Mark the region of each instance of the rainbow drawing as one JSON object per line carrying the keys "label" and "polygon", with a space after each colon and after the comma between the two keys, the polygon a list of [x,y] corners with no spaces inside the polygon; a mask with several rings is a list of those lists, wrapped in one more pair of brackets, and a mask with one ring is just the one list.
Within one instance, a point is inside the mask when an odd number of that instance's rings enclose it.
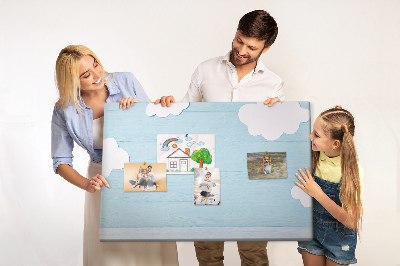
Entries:
{"label": "rainbow drawing", "polygon": [[168,147],[168,145],[172,142],[180,140],[177,138],[169,138],[171,139],[167,139],[163,144],[162,147]]}

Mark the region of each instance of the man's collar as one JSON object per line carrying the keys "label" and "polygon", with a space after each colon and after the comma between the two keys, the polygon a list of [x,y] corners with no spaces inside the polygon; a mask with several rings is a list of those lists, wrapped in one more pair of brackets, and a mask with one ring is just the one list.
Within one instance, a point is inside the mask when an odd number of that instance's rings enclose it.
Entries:
{"label": "man's collar", "polygon": [[222,62],[230,62],[230,55],[231,51],[229,51],[226,55],[222,57]]}
{"label": "man's collar", "polygon": [[257,65],[255,69],[255,72],[261,71],[260,70],[264,72],[266,68],[264,64],[261,59],[261,56],[260,56],[257,61]]}
{"label": "man's collar", "polygon": [[[261,70],[261,71],[265,71],[266,68],[264,64],[261,59],[261,56],[260,56],[257,61],[257,64],[255,69],[254,70],[255,73]],[[230,58],[231,52],[230,50],[226,55],[221,58],[222,62],[226,62],[226,63],[230,62]]]}

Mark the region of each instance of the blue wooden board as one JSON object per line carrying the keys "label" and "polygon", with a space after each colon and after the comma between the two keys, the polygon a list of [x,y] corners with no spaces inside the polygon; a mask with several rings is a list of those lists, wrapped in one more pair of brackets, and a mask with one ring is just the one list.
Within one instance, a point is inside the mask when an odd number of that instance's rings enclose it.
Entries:
{"label": "blue wooden board", "polygon": [[[123,192],[124,169],[113,169],[107,178],[110,188],[103,188],[101,196],[100,241],[188,241],[198,240],[202,241],[225,240],[304,240],[312,238],[312,208],[303,206],[299,200],[292,197],[291,192],[296,180],[295,174],[298,168],[311,167],[310,130],[310,120],[299,123],[299,129],[293,134],[282,134],[278,139],[271,141],[260,135],[256,136],[250,135],[248,127],[239,120],[238,112],[243,105],[256,103],[192,103],[179,115],[172,114],[167,117],[147,116],[146,111],[147,103],[136,103],[128,110],[119,109],[119,103],[105,104],[104,139],[112,138],[116,140],[119,147],[127,152],[131,163],[157,162],[157,134],[215,134],[215,167],[220,169],[221,197],[221,204],[217,206],[202,206],[194,205],[193,195],[194,187],[194,174],[173,175],[167,174],[167,192]],[[287,178],[264,180],[249,180],[247,172],[247,153],[264,152],[286,152]],[[309,112],[309,102],[298,102],[299,106]],[[261,123],[270,124],[273,119],[266,117],[259,117]]]}

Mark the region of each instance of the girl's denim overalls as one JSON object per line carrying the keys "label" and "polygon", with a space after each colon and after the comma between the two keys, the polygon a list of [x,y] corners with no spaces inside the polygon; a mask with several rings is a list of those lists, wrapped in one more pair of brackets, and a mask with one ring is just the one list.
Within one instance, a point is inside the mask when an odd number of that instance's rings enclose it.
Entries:
{"label": "girl's denim overalls", "polygon": [[[346,265],[356,263],[355,252],[357,241],[357,235],[355,229],[350,229],[346,227],[332,216],[318,201],[313,198],[313,227],[314,239],[311,241],[299,241],[298,252],[306,251],[311,254],[324,256],[337,263]],[[327,196],[340,206],[342,206],[339,197],[341,182],[336,183],[325,180],[313,175],[314,180],[321,188]]]}

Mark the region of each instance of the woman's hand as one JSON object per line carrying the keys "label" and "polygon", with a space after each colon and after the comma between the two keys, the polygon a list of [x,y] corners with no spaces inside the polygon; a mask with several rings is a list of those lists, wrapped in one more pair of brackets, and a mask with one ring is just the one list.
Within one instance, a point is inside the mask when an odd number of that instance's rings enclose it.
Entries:
{"label": "woman's hand", "polygon": [[121,108],[122,106],[123,110],[124,110],[132,106],[134,102],[135,103],[138,101],[134,98],[130,97],[128,98],[123,98],[121,99],[119,108]]}
{"label": "woman's hand", "polygon": [[170,95],[171,96],[162,96],[161,99],[157,99],[154,103],[155,104],[161,103],[163,107],[164,106],[170,107],[170,103],[175,102],[175,101],[174,97]]}
{"label": "woman's hand", "polygon": [[301,178],[297,173],[295,174],[298,179],[302,184],[302,185],[297,182],[294,183],[299,187],[305,192],[312,197],[316,198],[318,196],[324,193],[321,188],[314,180],[307,167],[305,167],[305,168],[307,175],[300,169],[299,170],[299,171],[302,176]]}
{"label": "woman's hand", "polygon": [[92,193],[97,192],[95,191],[100,190],[103,188],[101,188],[103,184],[107,187],[109,188],[109,185],[105,178],[101,175],[97,174],[96,176],[92,177],[92,178],[89,182],[88,187],[87,185],[86,191]]}

